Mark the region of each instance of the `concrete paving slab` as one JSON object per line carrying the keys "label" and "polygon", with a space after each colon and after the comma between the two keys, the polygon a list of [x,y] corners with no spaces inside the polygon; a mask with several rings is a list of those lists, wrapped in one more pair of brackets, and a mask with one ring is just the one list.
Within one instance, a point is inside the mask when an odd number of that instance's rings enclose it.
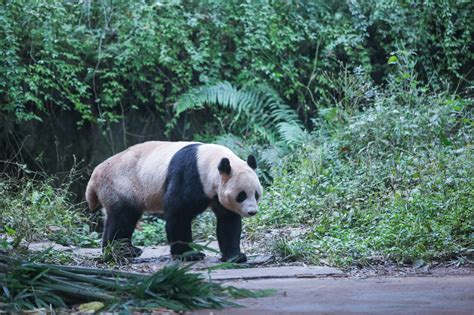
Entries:
{"label": "concrete paving slab", "polygon": [[55,250],[62,251],[66,251],[70,252],[74,250],[74,247],[70,246],[64,246],[53,242],[47,241],[43,241],[41,242],[37,242],[31,243],[28,245],[28,249],[32,251],[42,251],[51,248]]}
{"label": "concrete paving slab", "polygon": [[338,269],[330,267],[320,266],[309,266],[305,267],[301,266],[284,266],[280,267],[263,267],[259,268],[225,269],[212,271],[211,273],[204,273],[211,276],[209,277],[214,280],[241,280],[279,278],[306,278],[327,277],[331,276],[336,277],[344,277],[345,273]]}
{"label": "concrete paving slab", "polygon": [[102,254],[102,252],[100,248],[75,248],[73,251],[73,253],[79,256],[81,256],[89,258],[97,258],[101,256]]}

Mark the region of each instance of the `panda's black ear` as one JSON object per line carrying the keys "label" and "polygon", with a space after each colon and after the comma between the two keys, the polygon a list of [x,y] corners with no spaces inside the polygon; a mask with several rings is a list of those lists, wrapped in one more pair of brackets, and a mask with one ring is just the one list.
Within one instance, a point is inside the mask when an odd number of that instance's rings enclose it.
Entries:
{"label": "panda's black ear", "polygon": [[228,158],[222,158],[218,166],[218,169],[221,174],[225,174],[230,175],[231,169],[230,162]]}
{"label": "panda's black ear", "polygon": [[249,155],[247,159],[247,163],[251,168],[255,170],[257,167],[257,163],[256,159],[254,155]]}

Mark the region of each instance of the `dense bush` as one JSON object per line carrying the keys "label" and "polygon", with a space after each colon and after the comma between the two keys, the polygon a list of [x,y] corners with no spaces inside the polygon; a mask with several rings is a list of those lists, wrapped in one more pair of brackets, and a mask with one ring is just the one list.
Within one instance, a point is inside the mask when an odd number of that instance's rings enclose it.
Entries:
{"label": "dense bush", "polygon": [[388,260],[408,264],[418,259],[434,260],[466,255],[474,245],[473,231],[474,209],[472,202],[474,195],[474,154],[472,146],[474,127],[472,102],[441,93],[430,96],[423,87],[412,86],[409,91],[395,79],[372,100],[372,106],[361,112],[350,115],[340,115],[344,120],[319,121],[320,129],[314,133],[311,143],[304,144],[301,149],[287,157],[280,167],[274,169],[274,180],[263,201],[261,214],[248,225],[258,235],[266,228],[304,227],[304,235],[296,238],[281,236],[272,245],[277,254],[285,258],[340,265]]}
{"label": "dense bush", "polygon": [[344,97],[331,79],[343,64],[351,67],[360,66],[380,83],[386,74],[388,56],[401,45],[417,54],[417,71],[425,80],[437,85],[448,83],[453,88],[468,85],[460,78],[467,74],[472,79],[473,41],[473,1],[375,1],[233,2],[209,1],[164,3],[153,1],[97,1],[71,2],[15,0],[4,3],[0,9],[0,91],[1,113],[19,121],[35,119],[62,110],[73,110],[80,114],[78,121],[93,121],[107,128],[107,123],[131,114],[135,110],[160,112],[164,123],[171,119],[171,105],[178,96],[192,87],[224,80],[240,86],[252,86],[262,82],[271,85],[307,122],[319,107],[331,105],[333,96]]}

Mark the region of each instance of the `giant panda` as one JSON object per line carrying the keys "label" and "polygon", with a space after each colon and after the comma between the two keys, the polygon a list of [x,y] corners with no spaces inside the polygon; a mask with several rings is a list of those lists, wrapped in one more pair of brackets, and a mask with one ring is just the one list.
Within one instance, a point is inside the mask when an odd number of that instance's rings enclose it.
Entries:
{"label": "giant panda", "polygon": [[217,219],[217,238],[223,261],[245,262],[248,258],[240,251],[241,218],[255,215],[258,210],[258,204],[263,190],[256,173],[257,164],[254,155],[248,156],[247,161],[240,160],[230,149],[220,145],[191,142],[173,142],[151,141],[132,146],[102,162],[94,169],[86,189],[86,199],[90,209],[95,210],[103,207],[106,215],[102,244],[103,248],[115,240],[120,240],[130,248],[130,256],[139,257],[143,251],[131,244],[131,237],[138,221],[144,212],[161,214],[164,218],[167,237],[172,256],[188,260],[199,260],[204,258],[204,253],[183,254],[192,250],[188,243],[193,241],[191,228],[192,220],[208,208],[212,209]]}

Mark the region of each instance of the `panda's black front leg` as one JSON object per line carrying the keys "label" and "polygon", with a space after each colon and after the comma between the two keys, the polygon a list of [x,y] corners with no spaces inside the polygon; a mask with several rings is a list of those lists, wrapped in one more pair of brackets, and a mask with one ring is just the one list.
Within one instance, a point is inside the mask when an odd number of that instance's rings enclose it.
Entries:
{"label": "panda's black front leg", "polygon": [[[183,260],[190,261],[194,261],[201,260],[205,257],[205,253],[192,253],[193,249],[188,245],[193,242],[192,236],[192,232],[191,228],[192,222],[192,217],[184,217],[176,215],[169,215],[166,219],[166,230],[168,242],[171,248],[171,254],[172,256],[181,258]],[[181,255],[186,254],[183,256]]]}
{"label": "panda's black front leg", "polygon": [[221,204],[215,204],[212,208],[217,218],[217,227],[216,231],[219,247],[222,254],[222,261],[230,261],[238,263],[243,263],[247,261],[247,258],[245,254],[241,253],[240,248],[240,242],[242,226],[241,216],[224,208]]}

